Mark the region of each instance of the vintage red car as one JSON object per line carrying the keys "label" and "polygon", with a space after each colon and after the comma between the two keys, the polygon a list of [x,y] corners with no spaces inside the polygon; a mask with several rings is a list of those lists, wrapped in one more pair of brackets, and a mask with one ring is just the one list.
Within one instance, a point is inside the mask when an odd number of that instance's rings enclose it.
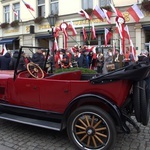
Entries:
{"label": "vintage red car", "polygon": [[100,75],[96,74],[91,76],[89,79],[85,79],[80,70],[70,72],[56,73],[58,74],[47,73],[46,66],[49,50],[45,49],[48,52],[42,69],[36,64],[31,61],[31,62],[27,64],[27,69],[23,70],[17,70],[22,52],[23,51],[31,55],[33,51],[35,52],[38,47],[34,47],[22,46],[19,51],[19,54],[15,70],[0,71],[0,118],[12,121],[44,128],[60,131],[67,129],[68,137],[77,148],[82,150],[110,150],[115,144],[117,134],[116,127],[118,127],[126,133],[131,133],[127,123],[128,122],[134,126],[139,133],[140,130],[138,126],[131,117],[134,115],[137,121],[146,126],[149,120],[149,99],[147,95],[148,86],[145,80],[150,74],[150,66],[142,63],[142,64],[137,63],[121,69],[104,75]]}

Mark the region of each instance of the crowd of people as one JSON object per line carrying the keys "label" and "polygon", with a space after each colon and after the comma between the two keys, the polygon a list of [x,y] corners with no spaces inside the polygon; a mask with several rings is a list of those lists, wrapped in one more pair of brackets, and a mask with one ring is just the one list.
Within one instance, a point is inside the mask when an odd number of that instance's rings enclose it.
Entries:
{"label": "crowd of people", "polygon": [[[110,71],[121,68],[121,67],[126,66],[135,62],[135,60],[133,56],[128,47],[126,47],[125,55],[121,55],[119,49],[116,49],[114,55],[112,49],[108,49],[107,53],[104,54],[102,51],[95,50],[95,46],[90,48],[86,46],[81,47],[75,46],[69,50],[61,49],[55,51],[53,56],[49,55],[48,61],[55,69],[64,68],[64,69],[72,67],[77,67],[88,68],[96,71],[101,74],[105,74],[109,72]],[[34,63],[38,65],[42,68],[44,64],[45,60],[45,52],[40,49],[39,49],[31,56],[28,55],[24,52],[21,53],[21,57],[18,66],[18,70],[22,70],[26,69],[27,64],[32,61]],[[11,55],[11,53],[9,52],[2,56],[0,56],[0,70],[14,70],[16,65],[17,60],[19,53],[20,52],[16,51]],[[144,58],[147,62],[149,61],[149,57],[148,53],[145,49],[138,58],[138,61],[140,61]],[[109,65],[109,70],[108,68]]]}

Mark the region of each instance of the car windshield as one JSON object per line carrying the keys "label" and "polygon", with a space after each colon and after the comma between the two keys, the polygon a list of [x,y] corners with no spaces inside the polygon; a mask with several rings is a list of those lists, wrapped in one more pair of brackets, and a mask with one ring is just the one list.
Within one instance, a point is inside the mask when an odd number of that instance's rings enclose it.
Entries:
{"label": "car windshield", "polygon": [[35,63],[37,65],[43,69],[45,72],[46,70],[46,66],[49,55],[49,49],[41,47],[34,47],[26,46],[22,46],[19,51],[15,51],[13,54],[14,59],[15,57],[17,58],[15,68],[14,67],[15,71],[16,74],[21,71],[26,70],[27,64],[31,62]]}

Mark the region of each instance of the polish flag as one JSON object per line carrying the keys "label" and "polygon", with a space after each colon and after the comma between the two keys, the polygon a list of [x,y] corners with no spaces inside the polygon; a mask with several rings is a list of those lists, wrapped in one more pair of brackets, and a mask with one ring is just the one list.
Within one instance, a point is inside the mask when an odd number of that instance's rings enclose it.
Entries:
{"label": "polish flag", "polygon": [[136,59],[136,50],[131,39],[130,40],[130,49],[133,56],[134,62]]}
{"label": "polish flag", "polygon": [[94,9],[93,10],[93,14],[99,19],[103,21],[105,17],[105,15],[103,11],[101,10],[103,9],[101,9],[96,5]]}
{"label": "polish flag", "polygon": [[130,41],[130,36],[128,27],[127,24],[124,28],[124,37]]}
{"label": "polish flag", "polygon": [[123,16],[120,10],[114,7],[113,4],[110,3],[110,5],[112,9],[116,15],[117,16],[123,17]]}
{"label": "polish flag", "polygon": [[14,15],[17,16],[18,16],[18,15],[17,11],[13,8]]}
{"label": "polish flag", "polygon": [[77,33],[74,26],[72,21],[70,21],[68,28],[68,29],[72,31],[72,36],[73,36],[77,35]]}
{"label": "polish flag", "polygon": [[106,27],[105,30],[105,46],[107,46],[107,42],[108,43],[112,36],[112,32],[110,32]]}
{"label": "polish flag", "polygon": [[133,18],[136,22],[139,22],[140,19],[144,18],[144,14],[142,12],[136,4],[133,5],[127,10],[129,13]]}
{"label": "polish flag", "polygon": [[91,31],[92,35],[92,39],[95,39],[96,37],[96,33],[95,28],[93,23],[92,26]]}
{"label": "polish flag", "polygon": [[78,13],[83,17],[84,17],[89,20],[91,20],[91,18],[82,8]]}
{"label": "polish flag", "polygon": [[2,52],[1,52],[3,56],[7,53],[7,50],[5,44],[3,46]]}
{"label": "polish flag", "polygon": [[31,10],[34,11],[34,9],[27,3],[23,0],[22,0],[26,7]]}
{"label": "polish flag", "polygon": [[119,26],[117,22],[116,23],[117,33],[118,31],[121,39],[123,38],[122,31],[121,27]]}
{"label": "polish flag", "polygon": [[58,50],[58,45],[56,37],[55,36],[54,45],[54,50]]}
{"label": "polish flag", "polygon": [[110,18],[112,14],[113,13],[105,9],[102,9],[105,15],[105,17],[108,23],[111,24]]}
{"label": "polish flag", "polygon": [[85,42],[87,38],[87,34],[85,28],[85,27],[82,28],[83,32],[83,38]]}
{"label": "polish flag", "polygon": [[56,39],[59,35],[60,28],[58,27],[54,27],[53,29],[54,37],[56,37]]}

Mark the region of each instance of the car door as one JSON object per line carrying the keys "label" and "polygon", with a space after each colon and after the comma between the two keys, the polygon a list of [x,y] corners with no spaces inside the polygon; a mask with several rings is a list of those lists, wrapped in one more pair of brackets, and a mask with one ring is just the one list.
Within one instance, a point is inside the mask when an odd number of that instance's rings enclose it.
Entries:
{"label": "car door", "polygon": [[16,78],[15,83],[14,83],[17,100],[17,104],[23,106],[25,106],[35,108],[40,108],[40,92],[39,94],[40,90],[40,79],[28,78]]}

